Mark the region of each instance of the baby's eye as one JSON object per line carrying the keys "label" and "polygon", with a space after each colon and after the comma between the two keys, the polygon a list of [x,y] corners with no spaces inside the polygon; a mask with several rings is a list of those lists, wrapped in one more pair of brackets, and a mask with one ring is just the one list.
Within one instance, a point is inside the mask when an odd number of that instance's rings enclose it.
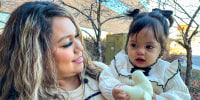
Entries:
{"label": "baby's eye", "polygon": [[154,47],[149,45],[145,47],[148,49],[152,49]]}
{"label": "baby's eye", "polygon": [[132,47],[137,47],[137,45],[135,44],[131,44]]}
{"label": "baby's eye", "polygon": [[72,44],[72,42],[69,42],[69,43],[63,46],[61,46],[65,48],[71,46]]}
{"label": "baby's eye", "polygon": [[75,36],[75,38],[79,37],[80,35],[78,32]]}

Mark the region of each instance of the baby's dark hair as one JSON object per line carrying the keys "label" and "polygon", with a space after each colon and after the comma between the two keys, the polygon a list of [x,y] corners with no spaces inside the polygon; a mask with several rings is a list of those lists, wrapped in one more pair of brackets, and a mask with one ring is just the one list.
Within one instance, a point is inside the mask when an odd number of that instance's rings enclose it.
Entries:
{"label": "baby's dark hair", "polygon": [[174,21],[172,14],[173,12],[169,10],[161,10],[157,8],[155,9],[153,9],[152,12],[148,12],[138,13],[141,11],[138,9],[136,9],[132,11],[128,11],[128,13],[126,15],[130,17],[133,17],[133,20],[130,25],[129,30],[127,37],[127,39],[125,47],[126,53],[127,51],[127,47],[129,39],[130,36],[137,35],[142,29],[146,27],[151,28],[153,29],[156,40],[160,43],[162,51],[159,57],[163,55],[164,51],[168,50],[166,48],[167,40],[168,42],[169,29],[172,25]]}

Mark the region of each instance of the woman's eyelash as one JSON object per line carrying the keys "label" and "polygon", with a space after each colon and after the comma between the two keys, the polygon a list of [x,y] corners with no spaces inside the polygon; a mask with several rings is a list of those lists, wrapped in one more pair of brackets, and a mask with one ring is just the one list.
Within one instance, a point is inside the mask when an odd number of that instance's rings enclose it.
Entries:
{"label": "woman's eyelash", "polygon": [[[61,46],[65,48],[71,46],[73,42],[69,42],[69,43],[63,46]],[[80,34],[76,34],[75,37],[76,38],[80,36]]]}
{"label": "woman's eyelash", "polygon": [[80,34],[79,33],[75,35],[75,38],[79,37]]}
{"label": "woman's eyelash", "polygon": [[72,46],[72,42],[69,42],[69,43],[63,46],[61,46],[65,48],[70,46],[71,44]]}

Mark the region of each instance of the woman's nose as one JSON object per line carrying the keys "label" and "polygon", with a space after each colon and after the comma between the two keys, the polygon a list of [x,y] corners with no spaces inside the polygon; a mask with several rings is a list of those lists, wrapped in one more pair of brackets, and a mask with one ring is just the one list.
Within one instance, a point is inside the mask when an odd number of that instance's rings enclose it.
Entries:
{"label": "woman's nose", "polygon": [[79,39],[75,39],[74,43],[75,41],[75,52],[78,52],[83,51],[83,45],[82,45],[80,40]]}

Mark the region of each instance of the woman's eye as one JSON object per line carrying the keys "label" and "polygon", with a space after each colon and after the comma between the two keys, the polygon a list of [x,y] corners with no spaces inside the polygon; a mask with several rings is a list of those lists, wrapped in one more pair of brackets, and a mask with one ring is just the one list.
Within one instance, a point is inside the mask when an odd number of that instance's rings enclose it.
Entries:
{"label": "woman's eye", "polygon": [[146,46],[147,49],[152,49],[154,47],[152,46]]}
{"label": "woman's eye", "polygon": [[65,48],[71,46],[72,44],[72,42],[69,42],[69,43],[63,46],[61,46]]}
{"label": "woman's eye", "polygon": [[137,45],[135,44],[131,44],[132,47],[137,47]]}
{"label": "woman's eye", "polygon": [[79,37],[80,34],[79,33],[75,35],[75,38]]}
{"label": "woman's eye", "polygon": [[[61,46],[65,48],[71,46],[73,42],[69,42],[68,44]],[[76,34],[74,37],[76,38],[80,36],[80,34]],[[74,38],[73,37],[73,39],[74,39]],[[73,41],[73,40],[72,39],[72,41]]]}

